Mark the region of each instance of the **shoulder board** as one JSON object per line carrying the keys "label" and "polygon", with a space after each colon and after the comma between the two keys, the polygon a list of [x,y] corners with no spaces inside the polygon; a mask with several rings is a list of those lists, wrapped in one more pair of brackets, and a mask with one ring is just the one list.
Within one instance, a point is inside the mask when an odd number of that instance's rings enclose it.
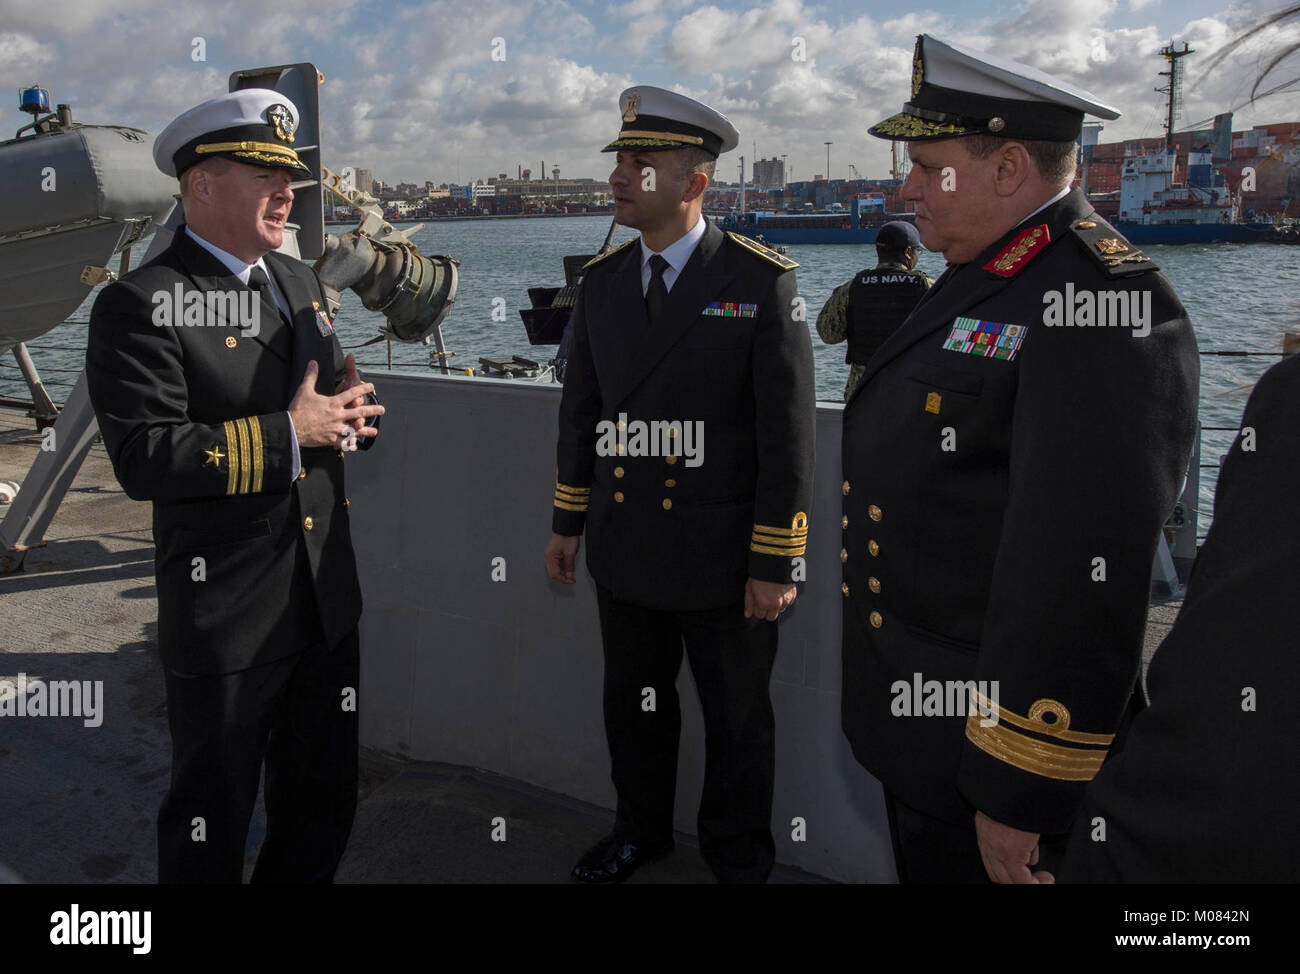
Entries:
{"label": "shoulder board", "polygon": [[1046,223],[1036,226],[1027,228],[1020,233],[1000,252],[984,265],[984,270],[1001,277],[1010,278],[1021,272],[1051,241],[1050,229]]}
{"label": "shoulder board", "polygon": [[1111,226],[1103,221],[1090,218],[1074,222],[1070,229],[1076,240],[1101,267],[1108,277],[1121,277],[1159,270],[1151,259],[1130,243]]}
{"label": "shoulder board", "polygon": [[631,239],[622,244],[594,257],[583,266],[584,271],[621,252],[630,246],[639,242],[639,236]]}
{"label": "shoulder board", "polygon": [[757,243],[751,239],[735,232],[729,230],[725,236],[734,242],[763,259],[784,270],[798,268],[798,263],[781,254]]}

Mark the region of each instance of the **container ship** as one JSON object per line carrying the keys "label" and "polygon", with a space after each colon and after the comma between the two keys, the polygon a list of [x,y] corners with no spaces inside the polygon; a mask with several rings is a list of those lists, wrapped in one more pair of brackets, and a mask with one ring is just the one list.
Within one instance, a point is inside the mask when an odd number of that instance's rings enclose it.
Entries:
{"label": "container ship", "polygon": [[723,231],[733,231],[771,245],[802,244],[874,244],[881,225],[892,220],[916,221],[912,212],[888,213],[885,208],[886,198],[882,193],[867,193],[855,194],[849,199],[847,208],[836,202],[826,211],[802,213],[783,213],[771,210],[756,210],[722,217],[716,221]]}

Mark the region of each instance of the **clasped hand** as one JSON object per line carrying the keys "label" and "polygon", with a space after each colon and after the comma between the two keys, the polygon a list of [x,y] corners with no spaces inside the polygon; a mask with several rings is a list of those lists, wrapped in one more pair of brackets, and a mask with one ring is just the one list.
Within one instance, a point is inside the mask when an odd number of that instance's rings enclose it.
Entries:
{"label": "clasped hand", "polygon": [[357,371],[354,356],[350,353],[346,358],[346,377],[343,391],[330,396],[322,395],[314,391],[319,368],[314,360],[308,363],[304,377],[288,408],[299,447],[329,447],[355,449],[355,437],[376,437],[379,429],[366,425],[366,419],[385,414],[383,405],[366,403],[366,395],[374,391],[373,384],[361,381]]}

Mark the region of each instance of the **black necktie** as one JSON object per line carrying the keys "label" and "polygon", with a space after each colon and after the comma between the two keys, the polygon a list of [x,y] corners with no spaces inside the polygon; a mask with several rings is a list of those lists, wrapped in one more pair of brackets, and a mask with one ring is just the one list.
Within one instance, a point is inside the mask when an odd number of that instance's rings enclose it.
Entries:
{"label": "black necktie", "polygon": [[282,313],[273,298],[269,279],[265,271],[259,266],[254,265],[250,270],[249,275],[248,286],[259,293],[262,318],[264,322],[273,322],[279,320],[288,325],[288,321]]}
{"label": "black necktie", "polygon": [[653,326],[658,325],[668,300],[668,291],[663,275],[670,265],[660,254],[653,254],[649,262],[652,272],[651,278],[645,298],[649,322]]}

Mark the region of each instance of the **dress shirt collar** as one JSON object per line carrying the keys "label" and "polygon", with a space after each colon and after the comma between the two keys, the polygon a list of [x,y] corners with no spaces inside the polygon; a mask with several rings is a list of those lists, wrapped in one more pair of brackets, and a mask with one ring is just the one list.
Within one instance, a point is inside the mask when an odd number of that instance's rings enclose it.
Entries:
{"label": "dress shirt collar", "polygon": [[[698,245],[706,230],[706,222],[702,214],[696,224],[683,236],[660,252],[674,271],[680,273]],[[643,236],[640,241],[642,260],[642,269],[644,270],[650,259],[656,252],[649,249]]]}
{"label": "dress shirt collar", "polygon": [[243,284],[247,285],[251,268],[255,266],[261,267],[270,280],[269,271],[261,257],[253,264],[249,264],[199,236],[186,225],[184,230],[188,236],[224,264],[230,272],[240,280]]}

